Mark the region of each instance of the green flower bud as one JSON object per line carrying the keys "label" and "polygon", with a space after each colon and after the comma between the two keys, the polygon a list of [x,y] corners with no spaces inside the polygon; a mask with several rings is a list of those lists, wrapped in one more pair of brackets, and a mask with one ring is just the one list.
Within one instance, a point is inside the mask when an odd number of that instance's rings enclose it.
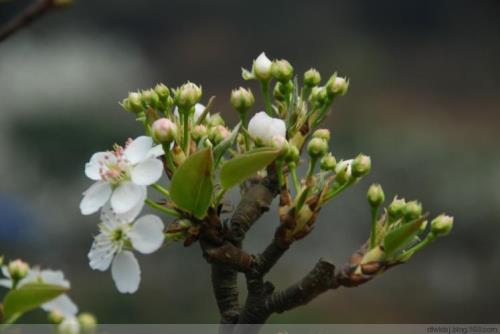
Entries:
{"label": "green flower bud", "polygon": [[187,82],[180,87],[175,91],[175,103],[181,108],[188,110],[194,106],[199,102],[202,96],[202,88],[198,86],[191,82]]}
{"label": "green flower bud", "polygon": [[351,180],[352,174],[352,160],[342,160],[336,165],[335,170],[336,176],[334,180],[340,184],[343,184]]}
{"label": "green flower bud", "polygon": [[294,145],[289,143],[289,148],[287,154],[287,155],[285,158],[287,162],[298,162],[300,158],[300,152],[298,148]]}
{"label": "green flower bud", "polygon": [[128,103],[127,103],[130,109],[135,112],[139,112],[143,111],[142,98],[141,94],[137,92],[130,92],[127,99]]}
{"label": "green flower bud", "polygon": [[154,122],[152,126],[152,130],[153,138],[157,141],[161,143],[169,143],[175,140],[178,132],[177,125],[169,119],[165,118],[160,118]]}
{"label": "green flower bud", "polygon": [[293,68],[290,63],[286,60],[275,60],[272,64],[271,70],[273,76],[276,80],[280,82],[285,83],[291,80],[293,76]]}
{"label": "green flower bud", "polygon": [[217,113],[212,115],[211,115],[209,119],[208,120],[208,124],[211,128],[212,127],[220,125],[225,125],[225,121],[224,120],[220,115],[221,114]]}
{"label": "green flower bud", "polygon": [[312,68],[310,69],[304,73],[304,85],[309,86],[311,87],[316,86],[321,82],[321,76],[319,72],[316,69]]}
{"label": "green flower bud", "polygon": [[197,142],[202,138],[208,135],[208,130],[206,126],[201,124],[199,125],[197,125],[192,129],[191,134],[192,137],[195,142]]}
{"label": "green flower bud", "polygon": [[142,101],[145,106],[149,106],[155,108],[157,108],[160,104],[160,98],[158,94],[152,89],[142,91]]}
{"label": "green flower bud", "polygon": [[26,277],[29,271],[29,265],[25,262],[19,259],[12,261],[8,264],[7,270],[8,269],[9,274],[13,281],[18,281]]}
{"label": "green flower bud", "polygon": [[320,165],[320,169],[324,170],[325,171],[331,171],[335,170],[336,164],[336,160],[334,156],[330,153],[326,154],[321,160]]}
{"label": "green flower bud", "polygon": [[242,87],[238,88],[240,89],[236,89],[231,92],[230,101],[232,105],[237,111],[241,113],[244,112],[253,106],[255,99],[250,89],[246,89]]}
{"label": "green flower bud", "polygon": [[330,139],[330,131],[327,129],[318,129],[313,133],[312,137],[315,138],[319,138],[323,139],[328,142]]}
{"label": "green flower bud", "polygon": [[390,204],[387,210],[390,217],[394,219],[398,219],[402,217],[406,206],[406,202],[404,198],[399,199],[396,195]]}
{"label": "green flower bud", "polygon": [[367,192],[367,197],[369,204],[373,207],[377,207],[381,205],[385,200],[385,195],[381,185],[379,184],[372,184],[369,188]]}
{"label": "green flower bud", "polygon": [[422,204],[417,201],[411,201],[407,202],[403,210],[403,214],[406,221],[412,221],[420,217],[422,213]]}
{"label": "green flower bud", "polygon": [[371,158],[368,156],[361,154],[360,154],[353,160],[352,165],[352,175],[356,178],[363,176],[369,173],[371,169]]}
{"label": "green flower bud", "polygon": [[338,95],[342,96],[346,94],[349,86],[349,82],[344,78],[340,77],[338,77],[335,73],[329,80],[326,85],[326,86],[328,93],[334,96]]}
{"label": "green flower bud", "polygon": [[158,95],[162,101],[165,101],[167,97],[171,96],[170,95],[170,91],[168,87],[162,83],[160,83],[155,86],[154,90]]}
{"label": "green flower bud", "polygon": [[328,149],[328,143],[324,139],[318,138],[312,138],[309,143],[307,147],[307,150],[309,154],[312,158],[318,158],[324,156]]}
{"label": "green flower bud", "polygon": [[310,101],[314,104],[318,106],[322,105],[326,102],[328,97],[326,88],[324,87],[319,87],[317,86],[312,88],[310,96]]}
{"label": "green flower bud", "polygon": [[209,131],[209,136],[210,141],[216,145],[221,142],[227,138],[231,135],[231,133],[227,128],[222,125],[218,125],[214,127],[212,127]]}
{"label": "green flower bud", "polygon": [[448,235],[451,231],[453,227],[454,219],[453,217],[443,214],[442,214],[437,217],[431,222],[431,231],[434,235],[439,237]]}
{"label": "green flower bud", "polygon": [[80,327],[83,333],[93,333],[97,327],[97,320],[95,316],[93,314],[84,312],[86,313],[81,313],[78,317],[78,321],[80,325]]}
{"label": "green flower bud", "polygon": [[266,81],[270,79],[272,74],[272,63],[270,59],[266,56],[264,52],[263,52],[254,60],[253,67],[253,72],[256,78],[262,81]]}
{"label": "green flower bud", "polygon": [[287,156],[289,151],[289,146],[288,142],[284,136],[278,135],[274,135],[271,139],[271,146],[277,149],[281,150],[281,156]]}
{"label": "green flower bud", "polygon": [[56,310],[53,310],[48,313],[48,321],[53,324],[59,324],[64,320],[64,316],[60,311]]}

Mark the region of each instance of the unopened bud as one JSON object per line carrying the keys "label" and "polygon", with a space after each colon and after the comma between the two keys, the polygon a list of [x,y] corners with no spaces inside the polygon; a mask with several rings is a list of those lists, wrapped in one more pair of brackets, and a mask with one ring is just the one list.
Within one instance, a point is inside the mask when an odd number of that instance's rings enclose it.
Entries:
{"label": "unopened bud", "polygon": [[162,83],[160,83],[155,86],[154,90],[158,95],[162,101],[166,100],[170,95],[170,91],[168,87]]}
{"label": "unopened bud", "polygon": [[334,156],[330,153],[326,154],[321,160],[320,165],[320,169],[324,170],[325,171],[331,171],[335,170],[336,164],[336,160]]}
{"label": "unopened bud", "polygon": [[278,81],[285,83],[291,80],[293,76],[293,68],[290,63],[286,60],[282,59],[284,60],[275,60],[272,64],[271,70],[272,72],[273,77]]}
{"label": "unopened bud", "polygon": [[149,89],[142,92],[142,101],[144,105],[156,108],[160,105],[160,100],[159,96],[153,89]]}
{"label": "unopened bud", "polygon": [[328,143],[324,139],[318,138],[312,138],[309,143],[307,147],[307,150],[310,156],[314,158],[317,158],[322,156],[327,152],[328,148]]}
{"label": "unopened bud", "polygon": [[325,87],[319,87],[317,86],[312,88],[311,92],[310,97],[311,102],[316,105],[320,105],[324,104],[327,100],[327,91]]}
{"label": "unopened bud", "polygon": [[200,87],[195,84],[191,82],[187,82],[180,87],[175,91],[175,102],[179,107],[187,110],[196,105],[200,100],[202,96],[202,91],[201,87]]}
{"label": "unopened bud", "polygon": [[60,311],[56,310],[53,310],[48,313],[48,321],[53,324],[59,324],[64,320],[64,316]]}
{"label": "unopened bud", "polygon": [[404,198],[401,198],[401,199],[396,196],[390,204],[387,210],[390,217],[394,219],[398,219],[402,217],[406,206],[406,202]]}
{"label": "unopened bud", "polygon": [[128,104],[130,107],[132,111],[139,112],[143,110],[142,99],[142,97],[140,93],[136,92],[130,92],[127,99],[128,100]]}
{"label": "unopened bud", "polygon": [[348,160],[344,161],[342,160],[336,165],[335,170],[336,175],[335,179],[339,184],[343,184],[351,180],[352,174],[352,160]]}
{"label": "unopened bud", "polygon": [[272,63],[270,59],[266,56],[264,52],[263,52],[254,60],[253,67],[253,72],[256,78],[257,78],[263,81],[266,81],[270,79],[272,74]]}
{"label": "unopened bud", "polygon": [[312,68],[310,69],[304,73],[304,85],[309,86],[311,87],[316,86],[320,83],[321,79],[321,75],[320,74],[316,69]]}
{"label": "unopened bud", "polygon": [[280,135],[274,135],[271,139],[271,146],[275,148],[280,150],[283,153],[281,154],[285,156],[288,154],[289,146],[287,141],[285,137]]}
{"label": "unopened bud", "polygon": [[177,136],[177,128],[176,124],[171,121],[170,119],[166,118],[160,118],[153,123],[152,128],[152,133],[155,140],[161,143],[169,143],[175,140]]}
{"label": "unopened bud", "polygon": [[78,317],[78,321],[80,325],[81,330],[85,333],[93,333],[95,330],[97,326],[97,320],[96,318],[93,314],[85,312],[86,313],[81,313]]}
{"label": "unopened bud", "polygon": [[360,154],[353,160],[352,165],[352,175],[356,178],[363,176],[369,173],[371,169],[371,158],[368,156],[361,154]]}
{"label": "unopened bud", "polygon": [[194,141],[198,142],[200,139],[208,135],[208,130],[206,126],[201,124],[200,125],[196,125],[193,129],[192,128],[191,135]]}
{"label": "unopened bud", "polygon": [[225,121],[224,120],[220,115],[221,114],[217,113],[213,115],[208,120],[208,124],[211,128],[212,127],[220,125],[225,125]]}
{"label": "unopened bud", "polygon": [[313,133],[312,137],[315,138],[319,138],[323,139],[328,142],[330,139],[330,131],[327,129],[318,129]]}
{"label": "unopened bud", "polygon": [[382,186],[379,184],[372,184],[369,188],[367,192],[367,197],[369,204],[373,207],[377,207],[381,205],[385,200],[385,195],[383,191]]}
{"label": "unopened bud", "polygon": [[450,233],[453,227],[454,220],[453,217],[443,214],[442,214],[437,217],[431,222],[431,233],[432,233],[436,236],[445,236]]}
{"label": "unopened bud", "polygon": [[18,281],[26,277],[29,271],[29,265],[25,262],[19,259],[12,261],[8,264],[7,270],[8,269],[9,274],[13,281]]}
{"label": "unopened bud", "polygon": [[289,148],[287,154],[287,155],[285,158],[287,162],[298,162],[300,158],[300,152],[298,148],[294,145],[293,144],[289,144]]}
{"label": "unopened bud", "polygon": [[74,317],[67,317],[59,324],[58,329],[58,333],[61,334],[79,334],[80,330],[80,326],[78,320]]}
{"label": "unopened bud", "polygon": [[410,201],[408,202],[407,202],[403,210],[403,214],[405,218],[406,221],[412,221],[419,218],[421,216],[422,212],[422,206],[420,202],[416,201]]}
{"label": "unopened bud", "polygon": [[240,89],[236,89],[231,92],[231,94],[230,101],[234,109],[235,108],[239,113],[244,112],[253,106],[255,99],[250,89],[246,89],[242,87],[238,88]]}
{"label": "unopened bud", "polygon": [[222,125],[218,125],[214,127],[212,127],[209,131],[209,138],[212,143],[217,144],[229,137],[231,133],[227,128]]}
{"label": "unopened bud", "polygon": [[342,96],[346,94],[349,86],[349,83],[345,78],[336,76],[336,74],[334,74],[330,79],[327,84],[326,86],[329,94],[331,94],[335,96],[339,95]]}

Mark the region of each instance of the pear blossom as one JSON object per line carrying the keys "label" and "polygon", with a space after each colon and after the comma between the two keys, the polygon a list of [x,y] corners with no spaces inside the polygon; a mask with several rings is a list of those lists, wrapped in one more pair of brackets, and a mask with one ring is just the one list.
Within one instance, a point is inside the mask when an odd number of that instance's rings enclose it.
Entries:
{"label": "pear blossom", "polygon": [[253,66],[253,71],[256,77],[261,80],[269,80],[271,76],[272,72],[272,61],[268,58],[264,52],[262,52],[255,60]]}
{"label": "pear blossom", "polygon": [[133,140],[129,140],[124,148],[115,144],[114,151],[101,152],[95,153],[85,167],[85,175],[96,182],[83,193],[84,197],[80,203],[81,214],[88,215],[96,212],[109,201],[113,210],[120,215],[132,210],[142,209],[147,193],[147,186],[152,184],[159,180],[162,174],[163,168],[162,162],[157,158],[165,153],[161,145],[153,146],[153,138],[145,136],[141,136]]}
{"label": "pear blossom", "polygon": [[253,116],[250,120],[248,126],[248,131],[251,136],[256,139],[260,141],[265,145],[271,145],[274,136],[280,136],[286,139],[286,126],[284,121],[280,119],[270,117],[266,112],[262,111]]}
{"label": "pear blossom", "polygon": [[[206,107],[202,104],[200,103],[196,103],[194,109],[194,117],[193,117],[195,122],[197,121],[204,111]],[[178,118],[179,118],[179,111],[177,105],[174,110],[174,116]],[[208,119],[210,118],[210,114],[207,114],[206,119]]]}
{"label": "pear blossom", "polygon": [[137,291],[141,277],[141,271],[137,260],[131,250],[136,250],[143,254],[149,254],[159,249],[163,243],[164,237],[163,231],[164,225],[160,218],[154,215],[146,215],[136,220],[139,210],[127,216],[123,215],[117,215],[108,204],[101,211],[101,218],[102,222],[99,226],[100,232],[96,237],[88,254],[89,262],[90,267],[95,270],[106,271],[111,265],[111,274],[117,288],[121,293],[133,293]]}
{"label": "pear blossom", "polygon": [[[40,282],[59,286],[70,289],[70,282],[66,280],[62,271],[46,270],[41,270],[38,268],[32,268],[24,278],[17,283],[17,288],[21,287],[26,284]],[[56,311],[60,313],[65,317],[70,317],[76,315],[78,311],[78,307],[74,303],[66,294],[62,294],[54,299],[42,305],[41,308],[47,312]],[[7,266],[2,266],[1,271],[5,278],[6,279],[0,279],[0,286],[12,289],[13,285],[13,281],[9,273]]]}

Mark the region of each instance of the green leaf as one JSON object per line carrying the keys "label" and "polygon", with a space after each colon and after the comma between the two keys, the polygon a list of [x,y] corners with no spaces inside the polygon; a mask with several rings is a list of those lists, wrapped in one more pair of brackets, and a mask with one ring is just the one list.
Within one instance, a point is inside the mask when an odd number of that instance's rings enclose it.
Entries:
{"label": "green leaf", "polygon": [[214,165],[217,166],[222,157],[229,147],[233,146],[233,145],[236,140],[241,127],[241,121],[233,130],[230,136],[218,144],[214,149]]}
{"label": "green leaf", "polygon": [[177,207],[188,212],[201,219],[205,214],[210,204],[213,188],[213,160],[211,148],[206,148],[195,153],[186,159],[184,163],[179,167],[173,176],[170,189],[171,197]]}
{"label": "green leaf", "polygon": [[242,182],[260,170],[266,167],[278,157],[281,151],[274,148],[261,148],[238,156],[226,162],[222,167],[220,176],[221,184],[224,189],[228,189]]}
{"label": "green leaf", "polygon": [[4,319],[8,319],[39,307],[43,304],[49,302],[69,290],[64,287],[50,284],[40,283],[27,283],[19,288],[11,291],[4,297]]}
{"label": "green leaf", "polygon": [[402,224],[392,230],[388,232],[384,239],[384,250],[388,256],[394,255],[396,253],[406,247],[414,241],[414,237],[418,234],[421,226],[425,220],[425,216],[411,222]]}

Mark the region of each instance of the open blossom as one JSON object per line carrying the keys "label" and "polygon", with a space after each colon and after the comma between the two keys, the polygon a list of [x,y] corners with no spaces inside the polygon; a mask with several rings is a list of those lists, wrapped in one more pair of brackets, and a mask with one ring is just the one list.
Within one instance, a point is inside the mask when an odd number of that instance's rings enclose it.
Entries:
{"label": "open blossom", "polygon": [[127,217],[123,215],[118,215],[113,212],[110,206],[106,205],[103,209],[101,215],[100,233],[96,236],[88,255],[90,267],[95,270],[105,271],[111,266],[112,277],[118,290],[123,293],[134,293],[139,287],[141,272],[138,262],[131,250],[134,249],[143,254],[149,254],[160,248],[164,239],[164,225],[160,218],[154,215],[147,215],[135,220],[139,211],[132,214]]}
{"label": "open blossom", "polygon": [[[28,274],[17,285],[18,288],[28,283],[42,282],[45,283],[60,286],[66,288],[70,288],[70,282],[66,280],[62,271],[46,270],[41,270],[38,268],[34,268],[29,270]],[[60,313],[65,317],[71,317],[77,314],[78,308],[66,294],[63,294],[48,302],[42,305],[41,308],[47,312],[56,311]],[[2,286],[11,289],[13,285],[7,266],[2,266],[2,274],[7,278],[3,279],[0,279],[0,286]]]}
{"label": "open blossom", "polygon": [[268,115],[263,110],[253,116],[249,123],[248,127],[248,131],[252,137],[259,140],[266,145],[271,145],[273,137],[280,136],[286,139],[286,126],[284,121],[277,118],[273,118]]}
{"label": "open blossom", "polygon": [[141,136],[127,143],[125,148],[116,145],[114,151],[101,152],[95,153],[85,167],[85,175],[96,182],[84,192],[84,196],[80,204],[81,214],[88,215],[96,212],[109,200],[112,208],[117,214],[122,214],[132,210],[141,209],[146,198],[147,187],[160,179],[163,169],[163,163],[156,158],[164,154],[161,145],[153,147],[153,138],[145,136]]}

